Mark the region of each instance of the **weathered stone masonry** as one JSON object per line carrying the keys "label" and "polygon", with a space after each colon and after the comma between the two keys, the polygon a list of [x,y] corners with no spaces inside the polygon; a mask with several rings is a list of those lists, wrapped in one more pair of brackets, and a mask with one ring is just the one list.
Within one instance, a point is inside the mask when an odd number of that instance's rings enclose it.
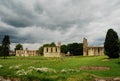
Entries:
{"label": "weathered stone masonry", "polygon": [[[83,41],[83,56],[99,56],[104,55],[104,47],[100,47],[96,46],[98,47],[94,46],[88,46],[88,43],[86,38],[84,38]],[[51,47],[44,47],[43,52],[43,56],[46,57],[61,57],[66,55],[62,53],[61,52],[61,43],[59,42],[57,46]],[[38,56],[39,54],[40,53],[36,50],[29,50],[25,49],[27,50],[16,50],[16,56]]]}
{"label": "weathered stone masonry", "polygon": [[59,42],[58,45],[59,46],[51,47],[44,47],[44,57],[61,57],[65,55],[61,53],[61,49],[60,46],[61,46]]}
{"label": "weathered stone masonry", "polygon": [[16,50],[16,56],[38,56],[39,54],[40,53],[36,50],[29,50],[25,49],[27,50]]}
{"label": "weathered stone masonry", "polygon": [[88,43],[86,38],[84,38],[83,41],[83,56],[99,56],[104,55],[104,47],[94,46],[88,46]]}

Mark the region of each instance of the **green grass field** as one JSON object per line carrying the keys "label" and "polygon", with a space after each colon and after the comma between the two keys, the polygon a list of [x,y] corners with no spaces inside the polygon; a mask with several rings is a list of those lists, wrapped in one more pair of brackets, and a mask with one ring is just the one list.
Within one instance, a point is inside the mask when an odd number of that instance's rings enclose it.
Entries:
{"label": "green grass field", "polygon": [[[38,81],[88,81],[92,80],[91,81],[96,77],[120,77],[120,59],[107,59],[107,56],[104,56],[88,57],[79,56],[75,57],[71,57],[53,58],[46,58],[41,56],[37,57],[15,57],[11,56],[13,57],[7,57],[7,59],[3,59],[3,57],[0,57],[0,76],[7,77],[21,78],[21,80],[26,81],[24,80],[29,81],[35,80]],[[105,66],[110,67],[110,70],[81,70],[79,69],[83,66]]]}

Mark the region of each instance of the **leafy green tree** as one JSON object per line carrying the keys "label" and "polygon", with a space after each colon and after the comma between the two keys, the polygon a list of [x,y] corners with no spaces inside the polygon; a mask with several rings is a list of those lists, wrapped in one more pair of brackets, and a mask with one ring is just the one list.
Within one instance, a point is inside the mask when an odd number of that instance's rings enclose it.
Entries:
{"label": "leafy green tree", "polygon": [[66,54],[68,52],[68,48],[67,45],[61,45],[61,52]]}
{"label": "leafy green tree", "polygon": [[118,33],[113,30],[113,29],[109,29],[107,32],[104,44],[105,52],[106,55],[110,57],[108,58],[119,58],[119,39],[117,34]]}
{"label": "leafy green tree", "polygon": [[68,44],[67,46],[68,48],[68,52],[69,50],[71,54],[74,55],[83,55],[83,44],[81,43],[71,43],[73,44]]}
{"label": "leafy green tree", "polygon": [[39,52],[42,56],[43,54],[43,47],[42,45],[39,49]]}
{"label": "leafy green tree", "polygon": [[53,42],[49,44],[44,44],[43,47],[52,47],[56,46],[54,42]]}
{"label": "leafy green tree", "polygon": [[53,42],[50,44],[49,45],[49,46],[53,46],[53,47],[57,45]]}
{"label": "leafy green tree", "polygon": [[83,43],[78,43],[79,46],[78,47],[79,55],[83,55]]}
{"label": "leafy green tree", "polygon": [[16,51],[17,50],[23,50],[23,46],[21,44],[17,44],[14,50]]}
{"label": "leafy green tree", "polygon": [[10,43],[10,40],[8,35],[5,35],[2,42],[2,52],[5,60],[6,55],[7,56],[9,56],[9,52],[10,46],[9,47]]}

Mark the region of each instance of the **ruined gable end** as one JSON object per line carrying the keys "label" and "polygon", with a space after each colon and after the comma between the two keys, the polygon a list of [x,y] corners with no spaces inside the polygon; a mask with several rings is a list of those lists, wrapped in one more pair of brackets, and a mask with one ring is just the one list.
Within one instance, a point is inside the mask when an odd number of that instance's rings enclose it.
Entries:
{"label": "ruined gable end", "polygon": [[99,56],[104,55],[104,47],[96,46],[88,46],[88,43],[86,38],[84,38],[83,41],[83,56]]}

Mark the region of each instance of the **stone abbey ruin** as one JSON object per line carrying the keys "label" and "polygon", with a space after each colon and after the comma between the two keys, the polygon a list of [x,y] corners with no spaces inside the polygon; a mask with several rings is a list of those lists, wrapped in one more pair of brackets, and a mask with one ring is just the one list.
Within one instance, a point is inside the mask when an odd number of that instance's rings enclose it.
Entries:
{"label": "stone abbey ruin", "polygon": [[61,57],[65,55],[66,54],[61,53],[61,44],[62,43],[58,42],[58,45],[53,47],[44,47],[44,54],[43,52],[44,57]]}
{"label": "stone abbey ruin", "polygon": [[[94,46],[88,46],[88,43],[86,38],[84,38],[83,41],[83,56],[99,56],[104,55],[104,47]],[[62,53],[61,52],[61,43],[59,42],[57,43],[59,44],[53,47],[44,47],[43,52],[43,56],[46,57],[62,57],[66,55]],[[25,49],[27,50],[16,50],[16,56],[38,56],[39,54],[40,53],[36,50],[29,50]]]}
{"label": "stone abbey ruin", "polygon": [[83,41],[83,56],[99,56],[104,55],[104,47],[96,46],[88,46],[88,43],[86,38],[84,38]]}
{"label": "stone abbey ruin", "polygon": [[16,56],[39,56],[39,52],[36,50],[28,50],[27,48],[24,50],[16,50]]}

